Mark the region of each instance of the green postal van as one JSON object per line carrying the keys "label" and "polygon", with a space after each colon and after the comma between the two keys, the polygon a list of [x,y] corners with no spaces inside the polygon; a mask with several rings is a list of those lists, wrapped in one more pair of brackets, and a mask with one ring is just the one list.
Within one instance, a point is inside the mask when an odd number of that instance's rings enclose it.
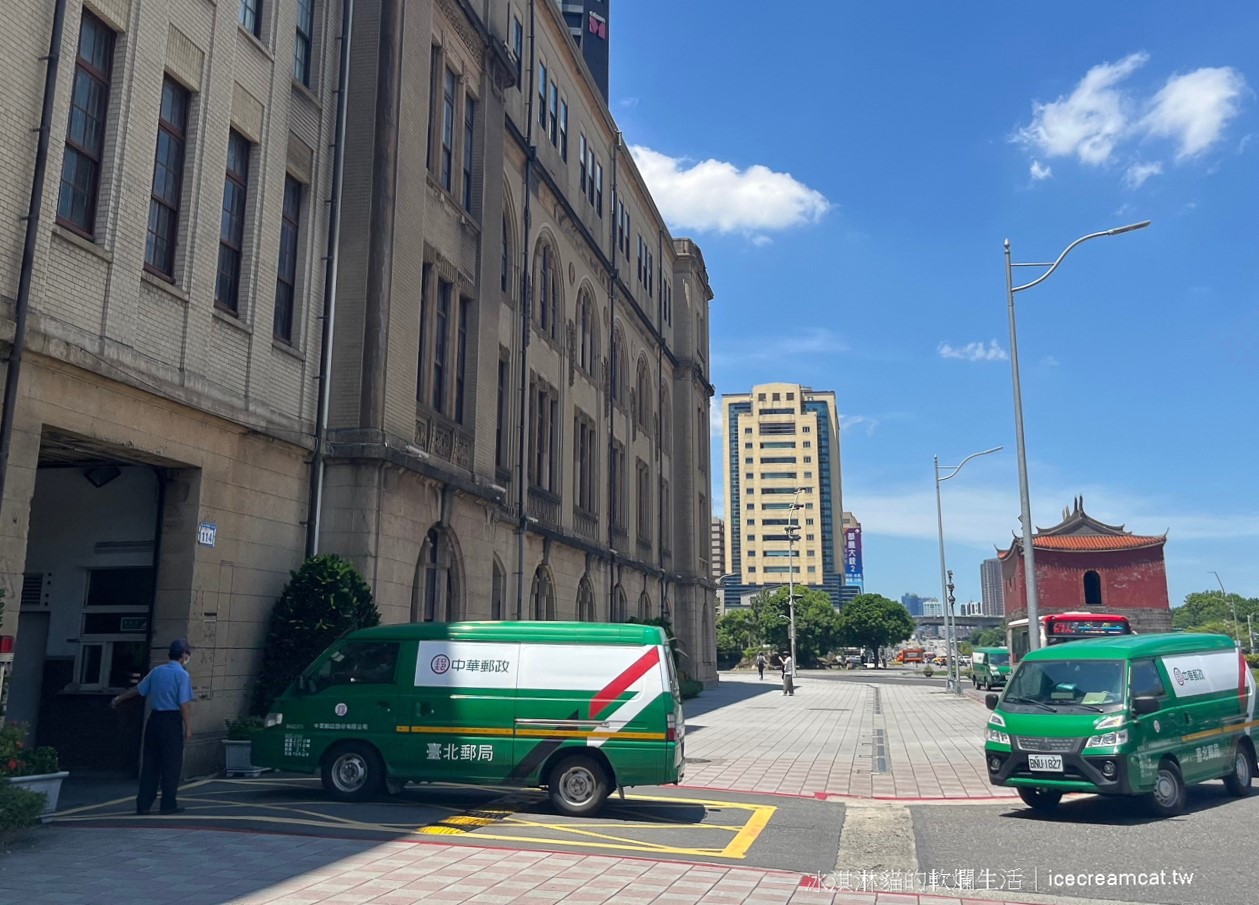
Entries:
{"label": "green postal van", "polygon": [[684,772],[684,723],[680,688],[664,631],[657,626],[571,622],[469,622],[384,625],[349,633],[326,650],[274,704],[253,744],[253,760],[257,765],[297,772],[320,772],[325,789],[336,799],[361,800],[408,781],[546,787],[555,809],[577,817],[596,813],[614,787],[678,783]]}
{"label": "green postal van", "polygon": [[1010,674],[1010,651],[1006,648],[975,648],[972,653],[972,681],[975,686],[988,689],[1005,684]]}
{"label": "green postal van", "polygon": [[1255,681],[1242,653],[1228,636],[1201,634],[1150,634],[1072,642],[1032,651],[1021,661],[1002,695],[986,696],[992,713],[987,726],[985,753],[991,783],[1016,788],[1024,802],[1035,809],[1053,809],[1066,791],[1147,796],[1156,815],[1173,816],[1185,807],[1186,785],[1222,777],[1232,795],[1247,795],[1256,768],[1254,743],[1256,695]]}

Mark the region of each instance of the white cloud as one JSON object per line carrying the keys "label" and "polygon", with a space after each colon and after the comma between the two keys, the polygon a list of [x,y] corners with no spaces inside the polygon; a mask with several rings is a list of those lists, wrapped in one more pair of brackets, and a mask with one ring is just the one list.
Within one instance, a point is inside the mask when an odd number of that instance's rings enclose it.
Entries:
{"label": "white cloud", "polygon": [[799,333],[747,338],[723,342],[720,352],[714,352],[714,360],[724,365],[735,366],[752,362],[774,361],[788,363],[803,356],[834,355],[851,351],[847,342],[826,328],[811,327],[802,329]]}
{"label": "white cloud", "polygon": [[1046,104],[1033,103],[1033,121],[1017,133],[1016,138],[1028,146],[1037,148],[1048,157],[1076,155],[1082,163],[1097,165],[1105,163],[1128,128],[1130,102],[1118,86],[1148,60],[1148,53],[1132,53],[1117,63],[1104,63],[1094,67],[1082,78],[1071,95]]}
{"label": "white cloud", "polygon": [[626,97],[619,101],[619,105],[624,108],[636,108],[639,104],[640,99],[637,97]]}
{"label": "white cloud", "polygon": [[752,236],[750,240],[753,245],[759,247],[763,247],[774,243],[771,237],[761,234],[757,234]]}
{"label": "white cloud", "polygon": [[710,435],[715,438],[721,437],[723,429],[723,406],[720,403],[710,406]]}
{"label": "white cloud", "polygon": [[824,196],[785,173],[776,172],[758,164],[741,170],[732,163],[710,159],[695,163],[686,158],[673,158],[643,146],[631,146],[631,151],[659,209],[671,227],[723,233],[746,231],[760,233],[819,221],[832,205]]}
{"label": "white cloud", "polygon": [[962,360],[974,362],[983,361],[1003,361],[1008,359],[1008,353],[993,339],[986,345],[982,342],[971,342],[959,347],[945,342],[939,343],[938,352],[941,358]]}
{"label": "white cloud", "polygon": [[1040,181],[1052,177],[1052,170],[1049,166],[1041,164],[1039,160],[1033,159],[1030,166],[1030,174],[1033,181]]}
{"label": "white cloud", "polygon": [[1172,76],[1152,100],[1142,126],[1151,134],[1169,137],[1178,142],[1177,160],[1182,160],[1199,155],[1219,140],[1227,123],[1237,115],[1241,96],[1247,85],[1241,73],[1229,67],[1207,67],[1186,74]]}
{"label": "white cloud", "polygon": [[875,434],[880,422],[879,418],[871,416],[859,415],[840,415],[839,419],[840,421],[841,432],[854,430],[859,426],[863,427],[866,435],[871,436]]}
{"label": "white cloud", "polygon": [[1130,166],[1125,174],[1125,182],[1129,188],[1135,189],[1140,188],[1150,176],[1162,174],[1163,168],[1161,162],[1153,162],[1149,163],[1136,163]]}

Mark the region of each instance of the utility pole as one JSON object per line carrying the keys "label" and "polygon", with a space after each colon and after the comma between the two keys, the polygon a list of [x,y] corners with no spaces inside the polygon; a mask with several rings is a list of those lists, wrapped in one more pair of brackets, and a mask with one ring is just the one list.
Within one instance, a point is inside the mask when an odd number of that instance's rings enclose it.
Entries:
{"label": "utility pole", "polygon": [[1220,587],[1222,598],[1227,605],[1231,602],[1233,627],[1233,632],[1236,645],[1240,650],[1241,644],[1239,634],[1239,622],[1237,614],[1235,602],[1230,601],[1229,596],[1225,590],[1217,570],[1209,572],[1215,576]]}
{"label": "utility pole", "polygon": [[795,513],[799,508],[798,497],[801,490],[797,489],[793,498],[789,523],[785,528],[788,544],[789,607],[789,631],[790,653],[794,674],[798,675],[799,667],[796,652],[796,631],[795,608],[794,579],[794,545],[799,529]]}
{"label": "utility pole", "polygon": [[946,638],[947,675],[951,690],[958,695],[963,694],[960,682],[960,672],[957,668],[956,657],[956,624],[954,612],[955,601],[953,575],[952,570],[947,571],[947,606],[953,626],[953,630]]}
{"label": "utility pole", "polygon": [[1255,653],[1254,633],[1252,623],[1252,618],[1253,614],[1248,614],[1247,617],[1250,654],[1253,656]]}

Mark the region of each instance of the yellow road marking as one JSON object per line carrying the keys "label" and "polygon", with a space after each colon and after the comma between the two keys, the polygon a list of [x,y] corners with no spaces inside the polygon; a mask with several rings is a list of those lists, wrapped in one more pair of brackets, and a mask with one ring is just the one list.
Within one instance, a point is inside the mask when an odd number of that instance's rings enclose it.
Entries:
{"label": "yellow road marking", "polygon": [[[59,818],[89,810],[132,802],[136,800],[135,794],[108,801],[91,804],[56,812],[50,816],[54,818]],[[178,790],[181,794],[186,790],[198,787],[216,781],[215,778],[208,778],[181,785]]]}

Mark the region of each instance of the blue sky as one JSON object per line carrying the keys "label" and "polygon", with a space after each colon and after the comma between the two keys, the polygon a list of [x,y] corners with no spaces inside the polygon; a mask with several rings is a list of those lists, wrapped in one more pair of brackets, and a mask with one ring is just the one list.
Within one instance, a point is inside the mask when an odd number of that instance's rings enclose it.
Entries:
{"label": "blue sky", "polygon": [[[1008,3],[789,4],[790,18],[774,19],[765,3],[618,0],[611,11],[611,107],[672,230],[701,243],[715,292],[711,320],[713,376],[719,395],[778,378],[836,391],[841,415],[844,504],[864,525],[866,588],[890,596],[939,593],[932,455],[949,465],[978,450],[1004,444],[1005,452],[973,461],[943,488],[947,551],[960,601],[979,598],[979,563],[1017,532],[1019,505],[1002,241],[1009,237],[1016,263],[1052,260],[1079,235],[1150,218],[1150,229],[1084,243],[1044,283],[1016,297],[1033,521],[1052,526],[1077,494],[1091,515],[1141,534],[1169,533],[1166,554],[1172,605],[1194,591],[1216,588],[1215,569],[1229,591],[1259,597],[1259,204],[1259,4],[1069,4],[1048,8]],[[1024,283],[1040,271],[1015,271]],[[716,513],[725,495],[714,487]]]}

